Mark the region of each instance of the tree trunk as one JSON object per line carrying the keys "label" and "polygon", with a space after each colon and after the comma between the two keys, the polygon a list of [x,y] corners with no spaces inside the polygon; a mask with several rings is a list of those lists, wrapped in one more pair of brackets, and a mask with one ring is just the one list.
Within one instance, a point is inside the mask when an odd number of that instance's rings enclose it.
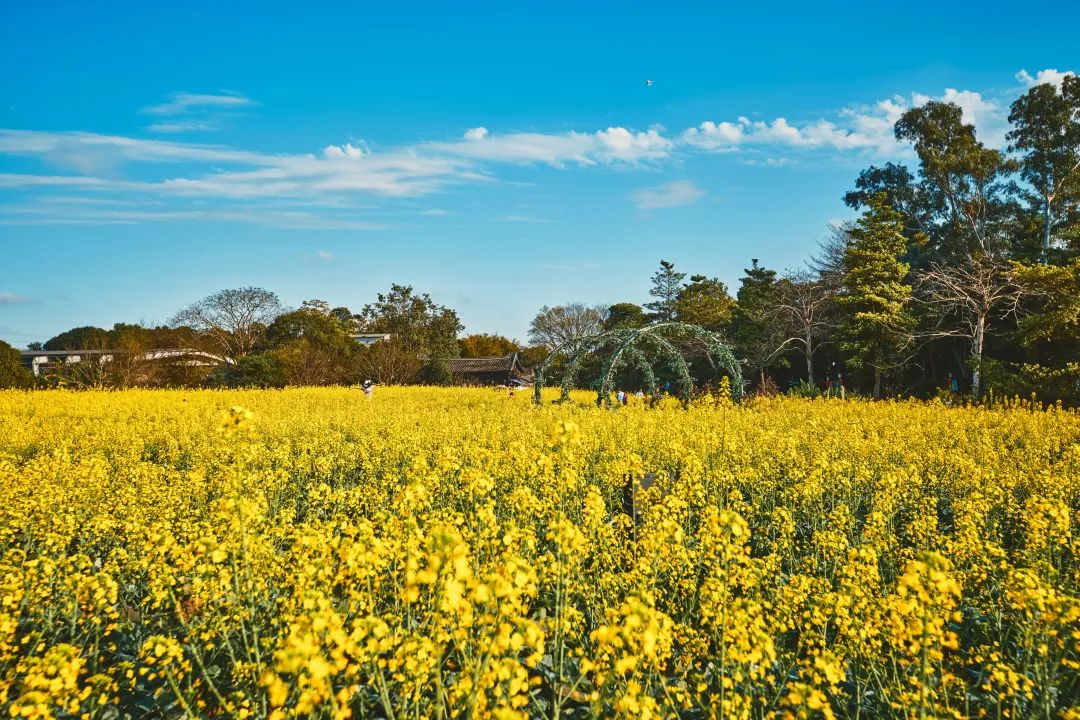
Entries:
{"label": "tree trunk", "polygon": [[876,400],[880,399],[881,395],[882,372],[880,368],[875,367],[874,372],[874,377],[873,398]]}
{"label": "tree trunk", "polygon": [[806,367],[807,367],[807,381],[810,386],[814,386],[813,360],[812,359],[813,353],[812,334],[807,330],[805,337]]}
{"label": "tree trunk", "polygon": [[1051,223],[1052,219],[1051,210],[1051,202],[1049,198],[1044,198],[1044,211],[1043,215],[1044,223],[1041,262],[1044,266],[1048,265],[1049,252],[1051,236]]}
{"label": "tree trunk", "polygon": [[975,332],[972,342],[972,347],[971,354],[973,362],[971,392],[973,398],[979,398],[981,389],[980,387],[981,379],[981,365],[985,332],[985,324],[986,320],[985,315],[980,315],[977,320]]}

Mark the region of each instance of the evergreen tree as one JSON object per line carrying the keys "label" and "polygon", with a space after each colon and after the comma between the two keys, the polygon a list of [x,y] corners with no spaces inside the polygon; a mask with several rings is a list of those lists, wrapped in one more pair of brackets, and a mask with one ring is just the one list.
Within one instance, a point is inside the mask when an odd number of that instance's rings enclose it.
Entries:
{"label": "evergreen tree", "polygon": [[683,281],[687,274],[674,271],[674,264],[665,260],[661,260],[659,269],[652,277],[653,286],[650,290],[650,295],[658,299],[645,305],[647,309],[651,310],[653,319],[659,322],[668,322],[676,319],[678,298],[683,287]]}
{"label": "evergreen tree", "polygon": [[779,331],[773,317],[779,296],[776,271],[764,268],[754,258],[752,267],[744,270],[745,274],[740,283],[731,325],[731,336],[737,356],[745,363],[750,371],[758,373],[760,384],[765,383],[765,370],[770,364],[780,343]]}
{"label": "evergreen tree", "polygon": [[846,316],[842,329],[841,349],[851,354],[850,365],[873,372],[873,397],[880,398],[882,377],[885,372],[902,364],[905,350],[911,345],[914,320],[909,308],[913,288],[903,283],[911,268],[899,259],[905,251],[903,216],[890,206],[887,195],[881,193],[870,199],[869,206],[850,232],[851,240],[843,259],[842,291],[837,299]]}

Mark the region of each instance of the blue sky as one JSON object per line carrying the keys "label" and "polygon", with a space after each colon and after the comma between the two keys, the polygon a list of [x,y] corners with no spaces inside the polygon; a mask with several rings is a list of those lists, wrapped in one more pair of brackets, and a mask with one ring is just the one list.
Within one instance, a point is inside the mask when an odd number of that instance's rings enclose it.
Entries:
{"label": "blue sky", "polygon": [[865,165],[912,157],[892,139],[891,124],[903,109],[932,97],[956,100],[989,144],[1002,144],[1009,103],[1030,84],[1076,69],[1080,4],[1061,2],[1042,6],[1036,19],[1006,3],[861,3],[856,10],[828,10],[820,4],[621,3],[220,3],[0,3],[0,338],[19,347],[77,325],[165,321],[183,305],[221,288],[255,284],[274,290],[291,306],[313,297],[358,309],[393,282],[408,283],[459,311],[468,332],[497,332],[524,339],[529,319],[544,303],[646,301],[650,275],[662,257],[688,272],[720,276],[734,289],[751,256],[778,270],[801,265],[832,223],[852,216],[839,200]]}

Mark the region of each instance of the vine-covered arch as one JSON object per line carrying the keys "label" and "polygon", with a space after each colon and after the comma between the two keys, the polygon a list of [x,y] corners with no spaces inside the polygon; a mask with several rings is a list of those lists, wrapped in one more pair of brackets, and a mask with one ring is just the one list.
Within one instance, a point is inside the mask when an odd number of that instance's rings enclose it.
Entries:
{"label": "vine-covered arch", "polygon": [[[676,373],[680,399],[685,405],[689,403],[693,383],[686,357],[675,343],[689,339],[697,340],[704,345],[710,366],[728,373],[733,399],[741,398],[743,382],[740,366],[731,350],[718,334],[696,325],[677,322],[665,322],[638,328],[613,330],[570,343],[566,343],[554,349],[534,371],[534,402],[540,405],[547,372],[556,358],[564,356],[568,360],[561,379],[562,399],[567,398],[586,358],[598,351],[609,348],[610,353],[602,367],[597,398],[598,404],[610,404],[610,397],[616,373],[620,368],[629,366],[641,372],[652,397],[658,397],[659,391],[653,366],[659,357],[665,359]],[[651,351],[656,358],[651,363],[645,350]]]}

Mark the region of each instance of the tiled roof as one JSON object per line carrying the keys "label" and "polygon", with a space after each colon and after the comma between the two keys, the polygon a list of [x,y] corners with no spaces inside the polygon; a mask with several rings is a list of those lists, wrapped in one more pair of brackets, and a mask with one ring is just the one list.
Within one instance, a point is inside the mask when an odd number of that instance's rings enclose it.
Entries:
{"label": "tiled roof", "polygon": [[485,372],[510,372],[514,364],[514,355],[509,355],[502,357],[470,358],[455,358],[447,360],[448,369],[453,374]]}

